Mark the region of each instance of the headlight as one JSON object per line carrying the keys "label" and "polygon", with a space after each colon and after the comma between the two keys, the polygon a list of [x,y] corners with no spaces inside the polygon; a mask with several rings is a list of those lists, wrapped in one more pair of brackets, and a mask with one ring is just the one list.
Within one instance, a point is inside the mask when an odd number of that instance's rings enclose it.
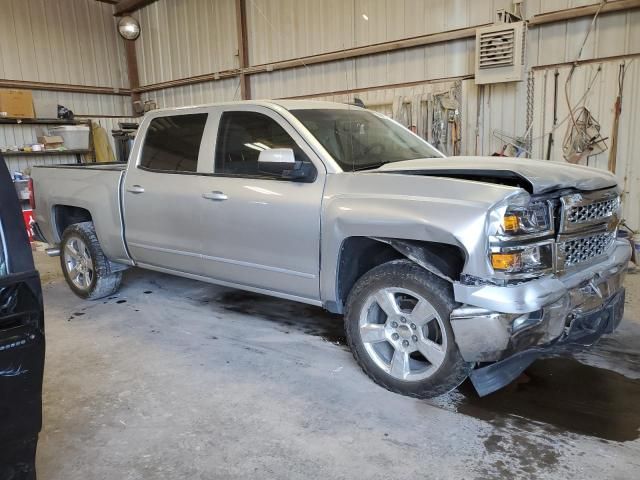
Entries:
{"label": "headlight", "polygon": [[551,219],[550,208],[548,202],[538,202],[523,206],[511,206],[507,208],[502,221],[499,234],[506,236],[537,235],[549,234],[553,232],[553,227]]}
{"label": "headlight", "polygon": [[552,269],[553,265],[553,251],[551,241],[543,244],[538,244],[506,247],[494,246],[491,250],[491,265],[496,272],[509,273],[540,273]]}

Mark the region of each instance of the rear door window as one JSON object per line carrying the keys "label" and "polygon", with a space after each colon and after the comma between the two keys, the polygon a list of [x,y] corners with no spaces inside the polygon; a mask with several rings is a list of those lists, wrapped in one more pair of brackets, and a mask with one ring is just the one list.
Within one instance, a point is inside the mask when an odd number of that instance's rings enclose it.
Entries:
{"label": "rear door window", "polygon": [[147,129],[142,149],[139,167],[149,170],[168,173],[183,173],[196,172],[201,141],[207,118],[207,113],[201,114],[191,114],[159,117],[152,120]]}

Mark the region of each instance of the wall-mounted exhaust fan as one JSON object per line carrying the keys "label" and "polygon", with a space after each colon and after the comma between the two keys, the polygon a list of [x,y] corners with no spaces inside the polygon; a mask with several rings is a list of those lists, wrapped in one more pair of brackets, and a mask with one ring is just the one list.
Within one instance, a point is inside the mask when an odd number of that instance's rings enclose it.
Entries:
{"label": "wall-mounted exhaust fan", "polygon": [[519,81],[523,80],[524,60],[524,43],[525,27],[523,21],[509,23],[501,23],[476,30],[476,55],[475,84],[483,84]]}

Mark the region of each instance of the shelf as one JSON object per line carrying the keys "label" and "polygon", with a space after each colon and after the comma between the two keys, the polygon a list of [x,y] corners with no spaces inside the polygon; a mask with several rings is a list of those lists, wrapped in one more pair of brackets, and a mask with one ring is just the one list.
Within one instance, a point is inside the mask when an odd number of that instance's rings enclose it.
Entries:
{"label": "shelf", "polygon": [[0,117],[0,124],[19,125],[75,125],[84,124],[87,122],[73,120],[53,119],[20,119]]}
{"label": "shelf", "polygon": [[59,155],[82,155],[86,154],[93,153],[93,151],[88,149],[83,149],[79,150],[62,150],[64,151],[56,150],[49,151],[27,152],[17,152],[13,151],[9,152],[0,152],[0,155],[7,157],[10,156],[36,156]]}

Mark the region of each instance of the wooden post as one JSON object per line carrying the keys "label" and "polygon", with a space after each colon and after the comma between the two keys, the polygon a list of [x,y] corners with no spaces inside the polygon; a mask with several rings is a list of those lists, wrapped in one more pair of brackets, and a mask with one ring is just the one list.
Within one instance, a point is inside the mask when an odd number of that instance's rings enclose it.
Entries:
{"label": "wooden post", "polygon": [[249,76],[242,72],[244,68],[248,67],[249,62],[248,57],[247,27],[246,18],[246,0],[236,0],[235,4],[236,8],[237,39],[238,43],[238,55],[240,72],[239,76],[240,86],[240,93],[243,100],[251,98],[251,94]]}
{"label": "wooden post", "polygon": [[132,91],[131,98],[133,113],[136,116],[135,103],[140,101],[141,97],[139,93],[135,91],[140,85],[136,51],[135,44],[135,40],[130,40],[124,39],[125,45],[125,49],[129,82],[129,86]]}
{"label": "wooden post", "polygon": [[130,14],[153,3],[158,0],[120,0],[115,6],[115,11],[114,16],[121,16]]}

